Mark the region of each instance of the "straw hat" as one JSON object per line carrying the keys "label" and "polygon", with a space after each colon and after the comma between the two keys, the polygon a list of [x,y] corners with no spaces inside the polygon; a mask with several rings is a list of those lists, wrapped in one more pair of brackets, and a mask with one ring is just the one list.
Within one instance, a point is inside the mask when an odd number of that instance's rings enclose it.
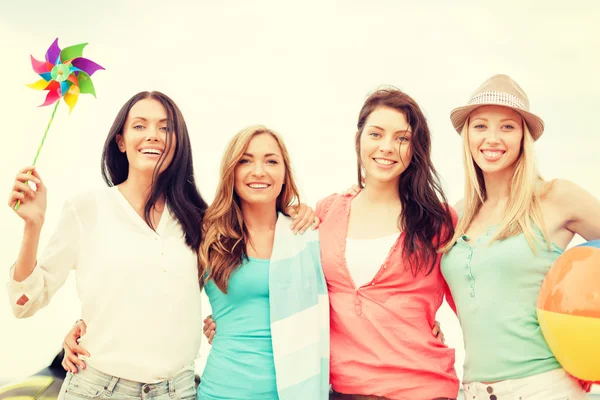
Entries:
{"label": "straw hat", "polygon": [[494,75],[483,83],[472,95],[467,105],[456,108],[451,111],[450,118],[455,129],[460,134],[466,120],[471,112],[477,108],[486,105],[498,105],[508,107],[518,112],[524,119],[534,140],[537,140],[542,134],[544,130],[544,123],[542,119],[529,111],[530,109],[528,97],[520,86],[507,75]]}

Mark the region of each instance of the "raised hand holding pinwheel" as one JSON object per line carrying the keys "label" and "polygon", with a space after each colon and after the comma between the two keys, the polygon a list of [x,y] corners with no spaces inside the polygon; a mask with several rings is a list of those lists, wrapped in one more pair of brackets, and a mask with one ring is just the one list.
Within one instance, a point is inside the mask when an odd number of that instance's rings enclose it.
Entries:
{"label": "raised hand holding pinwheel", "polygon": [[[48,91],[45,101],[41,106],[55,105],[41,142],[39,146],[32,165],[35,165],[49,129],[61,99],[68,105],[71,112],[76,104],[80,94],[91,94],[96,97],[95,89],[90,76],[99,70],[105,70],[102,66],[82,56],[83,50],[87,43],[75,45],[60,49],[57,37],[45,54],[45,61],[38,61],[31,55],[32,68],[42,79],[28,86],[34,89]],[[20,201],[15,205],[15,209],[19,209]]]}

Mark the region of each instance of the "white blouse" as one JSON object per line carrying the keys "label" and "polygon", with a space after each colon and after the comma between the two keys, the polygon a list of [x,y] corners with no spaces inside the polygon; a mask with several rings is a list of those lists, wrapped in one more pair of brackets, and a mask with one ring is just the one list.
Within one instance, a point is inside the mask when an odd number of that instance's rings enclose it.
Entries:
{"label": "white blouse", "polygon": [[346,238],[346,263],[350,274],[357,288],[369,283],[373,280],[380,269],[398,238],[399,233],[387,236],[373,239],[358,239]]}
{"label": "white blouse", "polygon": [[[14,281],[14,265],[10,272],[8,291],[13,311],[17,317],[29,317],[48,304],[49,300],[64,283],[72,269],[76,269],[76,285],[82,305],[81,316],[87,325],[87,332],[79,342],[91,355],[86,361],[90,366],[107,374],[139,382],[152,383],[164,380],[185,369],[192,368],[199,351],[202,332],[201,300],[198,278],[196,253],[186,245],[182,228],[165,207],[155,233],[135,211],[115,186],[80,195],[65,203],[61,219],[51,240],[38,258],[38,262],[32,274],[22,282]],[[30,300],[23,306],[17,305],[17,301],[24,293]]]}

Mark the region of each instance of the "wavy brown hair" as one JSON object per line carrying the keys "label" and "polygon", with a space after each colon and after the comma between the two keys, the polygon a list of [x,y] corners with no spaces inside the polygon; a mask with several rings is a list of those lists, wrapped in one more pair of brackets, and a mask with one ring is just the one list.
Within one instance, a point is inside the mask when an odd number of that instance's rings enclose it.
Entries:
{"label": "wavy brown hair", "polygon": [[229,144],[222,159],[219,184],[214,200],[205,213],[203,221],[203,239],[198,253],[199,257],[199,279],[202,286],[211,278],[223,293],[227,293],[228,282],[232,274],[247,257],[247,247],[251,239],[245,225],[239,197],[234,189],[235,181],[235,169],[245,152],[252,138],[262,134],[269,134],[277,141],[284,161],[285,173],[284,184],[276,202],[276,207],[274,211],[287,215],[285,211],[287,207],[299,202],[299,193],[292,172],[289,154],[285,145],[279,134],[263,126],[258,125],[249,127],[236,134]]}
{"label": "wavy brown hair", "polygon": [[403,114],[412,130],[411,142],[412,160],[399,179],[398,189],[402,210],[398,218],[398,228],[404,231],[403,256],[405,263],[415,276],[421,272],[429,274],[435,266],[438,250],[452,238],[454,232],[452,217],[436,171],[431,161],[431,136],[426,118],[418,105],[410,96],[394,87],[378,89],[368,97],[359,114],[355,144],[357,156],[358,184],[364,188],[364,178],[360,155],[360,141],[366,121],[370,114],[380,107],[391,108]]}

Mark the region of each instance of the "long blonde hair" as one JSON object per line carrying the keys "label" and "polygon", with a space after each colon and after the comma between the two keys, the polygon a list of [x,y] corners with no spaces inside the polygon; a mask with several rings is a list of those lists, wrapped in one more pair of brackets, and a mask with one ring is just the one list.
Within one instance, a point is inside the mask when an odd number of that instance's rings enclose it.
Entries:
{"label": "long blonde hair", "polygon": [[285,169],[284,184],[276,202],[276,211],[287,215],[285,209],[299,201],[299,193],[292,173],[289,154],[285,145],[279,134],[261,125],[256,125],[244,129],[235,135],[228,145],[221,162],[220,179],[215,198],[205,213],[202,225],[203,239],[198,252],[199,260],[199,279],[202,286],[208,279],[212,279],[222,292],[227,293],[228,282],[235,269],[239,267],[247,255],[246,245],[250,242],[249,234],[244,222],[239,196],[235,192],[234,188],[235,180],[235,169],[245,152],[252,138],[261,134],[270,134],[277,142],[281,150]]}
{"label": "long blonde hair", "polygon": [[[547,185],[537,170],[533,149],[534,140],[525,121],[522,119],[523,135],[521,151],[516,163],[513,175],[509,183],[510,187],[508,203],[498,230],[489,242],[505,239],[523,233],[533,251],[537,254],[536,242],[537,240],[534,234],[534,225],[538,227],[541,231],[547,246],[551,243],[544,223],[540,198]],[[447,252],[468,229],[487,197],[483,174],[481,170],[474,161],[469,146],[469,118],[467,118],[461,133],[463,140],[463,156],[465,176],[464,208],[463,213],[457,224],[452,240],[442,248],[441,252]]]}

